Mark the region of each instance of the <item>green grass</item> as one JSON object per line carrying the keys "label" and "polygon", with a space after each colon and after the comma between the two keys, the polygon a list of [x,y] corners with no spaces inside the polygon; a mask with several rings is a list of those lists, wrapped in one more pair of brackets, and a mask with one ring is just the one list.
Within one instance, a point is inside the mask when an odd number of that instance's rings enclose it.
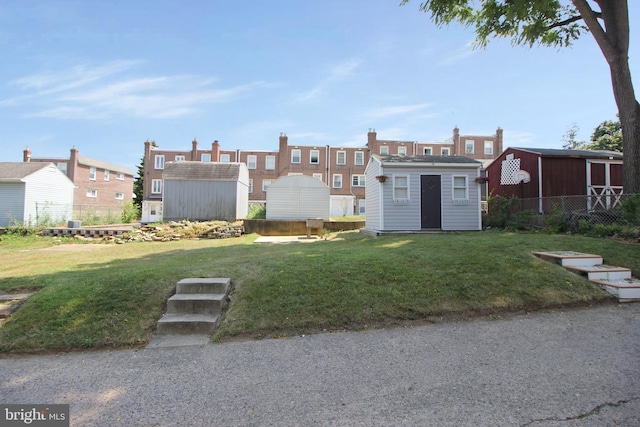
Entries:
{"label": "green grass", "polygon": [[615,242],[609,239],[561,235],[488,232],[389,236],[370,238],[355,232],[333,234],[330,240],[306,244],[268,245],[254,244],[257,234],[222,240],[187,240],[159,243],[131,243],[123,245],[85,245],[81,251],[62,251],[69,240],[58,241],[56,249],[52,238],[0,236],[0,293],[35,292],[0,329],[0,350],[22,352],[136,346],[147,342],[177,282],[185,277],[231,277],[233,286],[232,301],[215,339],[270,337],[313,332],[321,330],[358,329],[386,324],[536,309],[568,304],[588,304],[612,298],[585,279],[534,257],[530,252],[541,250],[567,250],[596,253],[604,256],[606,263],[632,268],[635,276],[640,276],[640,245]]}

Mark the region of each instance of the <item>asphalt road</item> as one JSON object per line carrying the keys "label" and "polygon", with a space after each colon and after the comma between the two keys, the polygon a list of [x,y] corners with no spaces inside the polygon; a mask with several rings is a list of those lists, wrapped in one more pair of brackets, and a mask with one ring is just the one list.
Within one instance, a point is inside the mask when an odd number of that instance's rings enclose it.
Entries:
{"label": "asphalt road", "polygon": [[582,309],[557,310],[493,320],[478,320],[363,332],[328,333],[311,336],[186,347],[80,353],[30,357],[4,357],[0,359],[0,403],[69,403],[73,426],[501,426],[640,426],[640,303]]}

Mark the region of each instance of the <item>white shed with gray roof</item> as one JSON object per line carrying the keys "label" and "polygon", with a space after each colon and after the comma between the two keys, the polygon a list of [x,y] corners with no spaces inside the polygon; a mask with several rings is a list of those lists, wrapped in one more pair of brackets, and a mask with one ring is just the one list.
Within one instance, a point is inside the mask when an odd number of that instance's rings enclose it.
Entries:
{"label": "white shed with gray roof", "polygon": [[417,232],[425,230],[481,230],[481,197],[480,186],[475,180],[480,176],[481,162],[468,158],[456,156],[396,156],[372,155],[365,171],[366,226],[364,231],[373,234],[381,234],[389,232]]}
{"label": "white shed with gray roof", "polygon": [[190,161],[165,163],[163,175],[163,221],[188,219],[201,221],[210,220],[221,220],[232,221],[245,218],[248,212],[249,171],[244,163],[210,163]]}
{"label": "white shed with gray roof", "polygon": [[0,162],[0,226],[6,226],[14,224],[30,225],[58,225],[72,219],[75,184],[52,163]]}

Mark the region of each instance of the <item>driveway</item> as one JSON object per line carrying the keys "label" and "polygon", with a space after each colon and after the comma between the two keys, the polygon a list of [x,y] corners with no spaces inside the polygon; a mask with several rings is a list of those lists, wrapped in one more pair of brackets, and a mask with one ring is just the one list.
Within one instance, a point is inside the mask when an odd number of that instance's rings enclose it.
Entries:
{"label": "driveway", "polygon": [[640,303],[524,314],[500,319],[445,323],[406,328],[341,333],[186,347],[94,352],[30,357],[3,357],[0,361],[0,403],[70,403],[71,425],[84,426],[525,426],[640,426]]}

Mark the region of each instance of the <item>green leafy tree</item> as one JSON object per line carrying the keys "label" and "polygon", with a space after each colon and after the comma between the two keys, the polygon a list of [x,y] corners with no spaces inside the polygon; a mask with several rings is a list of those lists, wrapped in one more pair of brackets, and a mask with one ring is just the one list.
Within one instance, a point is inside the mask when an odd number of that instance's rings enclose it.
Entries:
{"label": "green leafy tree", "polygon": [[[134,203],[141,211],[144,192],[144,155],[141,159],[141,163],[137,166],[138,174],[134,181],[133,186],[133,190],[135,197]],[[157,146],[156,141],[151,141],[152,147],[156,148]]]}
{"label": "green leafy tree", "polygon": [[620,122],[608,120],[603,122],[595,128],[594,132],[591,137],[591,143],[586,146],[586,149],[595,150],[606,150],[622,152],[623,144],[623,139]]}
{"label": "green leafy tree", "polygon": [[577,141],[576,138],[579,131],[579,127],[574,123],[568,128],[567,132],[563,135],[563,139],[564,143],[562,147],[565,149],[579,150],[586,149],[587,144],[583,141]]}
{"label": "green leafy tree", "polygon": [[[614,95],[623,132],[623,148],[625,159],[623,174],[624,192],[640,194],[640,104],[636,99],[629,66],[629,17],[627,0],[571,0],[570,4],[563,5],[559,0],[428,0],[420,3],[420,10],[429,13],[435,24],[441,26],[457,21],[466,26],[475,26],[477,47],[485,47],[491,37],[510,37],[514,45],[532,45],[536,44],[558,47],[568,46],[582,35],[588,32],[593,36],[609,65]],[[410,0],[401,0],[402,5]]]}

